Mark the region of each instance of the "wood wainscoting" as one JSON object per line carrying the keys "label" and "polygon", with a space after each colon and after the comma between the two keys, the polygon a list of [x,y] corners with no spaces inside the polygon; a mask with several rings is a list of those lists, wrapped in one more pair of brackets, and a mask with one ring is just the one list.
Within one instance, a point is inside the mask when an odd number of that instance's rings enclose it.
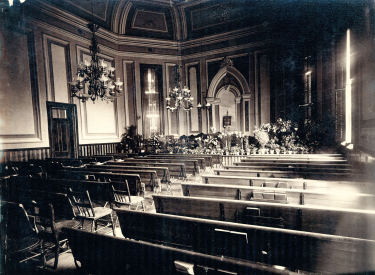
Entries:
{"label": "wood wainscoting", "polygon": [[0,153],[1,158],[0,161],[1,163],[18,162],[26,162],[33,159],[43,159],[51,157],[50,152],[50,148],[48,147],[42,147],[40,148],[35,148],[15,149],[1,150]]}
{"label": "wood wainscoting", "polygon": [[[37,159],[43,159],[51,157],[51,152],[50,147],[43,147],[39,148],[12,149],[0,150],[0,163],[19,162],[26,162],[30,160]],[[98,155],[103,155],[112,153],[116,153],[116,147],[118,143],[104,143],[100,144],[87,144],[79,145],[79,157]]]}
{"label": "wood wainscoting", "polygon": [[103,143],[101,144],[87,144],[79,145],[79,156],[82,157],[97,155],[104,155],[113,153],[117,153],[116,149],[116,145],[117,147],[118,143]]}

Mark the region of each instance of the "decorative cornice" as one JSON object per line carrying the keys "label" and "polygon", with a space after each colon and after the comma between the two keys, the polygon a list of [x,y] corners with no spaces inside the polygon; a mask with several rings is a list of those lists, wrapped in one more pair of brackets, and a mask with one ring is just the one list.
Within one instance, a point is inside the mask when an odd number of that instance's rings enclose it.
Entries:
{"label": "decorative cornice", "polygon": [[[209,51],[201,52],[188,55],[185,55],[180,58],[183,60],[187,60],[192,59],[199,58],[212,55],[216,55],[220,54],[221,55],[230,52],[244,50],[248,50],[252,48],[259,47],[263,47],[267,45],[266,42],[255,42],[253,43],[249,43],[241,45],[217,49]],[[219,59],[223,58],[221,57],[222,58],[217,58]]]}
{"label": "decorative cornice", "polygon": [[[107,44],[106,46],[101,44],[101,49],[119,56],[126,56],[152,58],[155,59],[159,58],[169,60],[173,60],[177,57],[174,55],[141,53],[117,50],[120,48],[126,47],[162,49],[174,51],[176,50],[177,45],[175,40],[158,39],[152,38],[133,37],[120,34],[100,28],[96,35],[100,39],[113,43],[113,47]],[[86,32],[91,33],[86,26],[89,22],[74,15],[61,10],[40,0],[29,1],[31,7],[39,10],[42,12],[75,28],[84,30]],[[190,41],[185,41],[180,44],[182,50],[189,48],[221,42],[225,40],[229,40],[247,37],[252,34],[256,34],[262,30],[259,26],[234,31],[223,34],[213,35],[201,39],[197,39]],[[253,42],[201,52],[185,55],[178,58],[182,61],[199,58],[211,55],[222,55],[229,52],[245,50],[256,47],[262,47],[266,46],[266,42]],[[28,20],[30,23],[69,38],[73,39],[79,43],[90,44],[90,39],[76,33],[58,27],[35,18],[29,17]],[[125,8],[131,7],[128,4]],[[174,9],[175,13],[179,11]],[[121,30],[121,26],[117,27]],[[180,25],[179,28],[184,27]]]}
{"label": "decorative cornice", "polygon": [[188,41],[186,41],[182,43],[183,49],[185,49],[203,46],[212,44],[222,42],[222,41],[239,39],[260,33],[265,31],[265,28],[262,26],[253,26],[255,27],[251,27],[224,33],[196,39]]}

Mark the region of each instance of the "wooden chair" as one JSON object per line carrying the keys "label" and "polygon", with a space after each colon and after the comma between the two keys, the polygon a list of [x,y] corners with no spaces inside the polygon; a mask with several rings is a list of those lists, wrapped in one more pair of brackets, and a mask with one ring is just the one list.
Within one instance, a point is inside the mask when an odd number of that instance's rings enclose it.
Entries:
{"label": "wooden chair", "polygon": [[113,221],[113,213],[112,209],[104,207],[93,207],[90,197],[89,193],[87,190],[84,192],[74,192],[70,187],[69,192],[69,196],[71,199],[73,210],[76,218],[81,220],[81,228],[83,228],[84,222],[86,220],[91,221],[91,232],[98,232],[98,220],[103,220],[104,217],[109,216],[111,221],[104,227],[112,226],[113,234],[116,237],[115,228],[115,224]]}
{"label": "wooden chair", "polygon": [[1,206],[1,212],[3,219],[1,222],[1,229],[2,265],[4,274],[30,274],[35,267],[29,265],[37,258],[39,258],[38,264],[44,265],[42,250],[42,243],[38,236],[32,223],[30,223],[28,215],[22,204],[7,202]]}
{"label": "wooden chair", "polygon": [[139,205],[141,205],[143,210],[144,211],[145,211],[144,200],[144,198],[140,196],[131,196],[130,194],[129,187],[127,181],[125,181],[124,186],[123,184],[125,190],[120,190],[116,189],[112,184],[111,187],[111,205],[112,209],[115,204],[119,209],[121,205],[126,205],[130,209],[132,205],[136,205],[136,209],[134,210],[138,210]]}
{"label": "wooden chair", "polygon": [[64,244],[67,244],[67,239],[65,235],[62,231],[62,227],[76,228],[79,224],[79,222],[75,220],[69,220],[55,221],[55,213],[53,205],[51,203],[43,202],[38,203],[32,200],[30,210],[29,217],[33,217],[35,227],[38,235],[42,241],[43,257],[53,251],[55,259],[53,269],[57,268],[60,250]]}

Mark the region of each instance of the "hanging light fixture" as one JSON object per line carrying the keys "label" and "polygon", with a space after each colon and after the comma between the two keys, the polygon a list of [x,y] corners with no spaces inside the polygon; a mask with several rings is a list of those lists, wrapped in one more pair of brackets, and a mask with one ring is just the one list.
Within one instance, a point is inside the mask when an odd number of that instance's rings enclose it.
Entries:
{"label": "hanging light fixture", "polygon": [[[118,77],[116,82],[114,82],[114,74],[115,68],[106,64],[103,59],[99,59],[100,48],[97,42],[95,35],[99,28],[99,26],[93,23],[89,23],[87,26],[92,33],[91,44],[89,48],[91,57],[91,61],[85,60],[79,64],[77,71],[77,79],[73,78],[73,80],[70,84],[70,89],[73,97],[76,97],[84,102],[90,98],[95,104],[95,100],[99,98],[108,102],[112,102],[118,97],[122,96],[122,83]],[[86,84],[88,84],[87,93],[85,91]],[[92,18],[93,16],[93,8],[92,10]]]}
{"label": "hanging light fixture", "polygon": [[[168,96],[166,99],[167,106],[166,108],[172,111],[172,112],[177,109],[182,108],[186,111],[190,111],[193,107],[193,102],[194,98],[191,95],[191,93],[188,87],[184,86],[184,88],[181,87],[180,80],[179,68],[177,64],[175,67],[176,81],[177,79],[177,85],[173,90],[169,90]],[[171,101],[174,102],[174,106],[173,103],[171,106]]]}
{"label": "hanging light fixture", "polygon": [[[173,89],[169,89],[168,96],[167,98],[166,96],[166,104],[167,104],[166,108],[172,111],[172,112],[177,109],[182,108],[186,111],[190,111],[193,107],[193,102],[194,98],[191,96],[191,92],[187,86],[181,87],[180,74],[180,66],[176,65],[174,70],[176,87]],[[178,40],[177,42],[177,54],[178,52]],[[177,58],[178,60],[178,55]]]}

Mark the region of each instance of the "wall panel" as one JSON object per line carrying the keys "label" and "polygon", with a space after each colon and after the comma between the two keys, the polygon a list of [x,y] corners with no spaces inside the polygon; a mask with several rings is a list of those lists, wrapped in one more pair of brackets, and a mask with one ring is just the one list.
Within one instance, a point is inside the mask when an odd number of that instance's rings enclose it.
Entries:
{"label": "wall panel", "polygon": [[[119,126],[119,117],[117,104],[118,99],[113,102],[107,102],[99,98],[92,102],[91,99],[85,102],[79,101],[79,113],[78,117],[79,131],[79,143],[83,144],[96,142],[103,143],[103,141],[114,142],[120,141]],[[86,49],[79,46],[77,46],[77,59],[79,64],[86,59],[89,60],[92,59]],[[114,58],[104,55],[100,55],[100,58],[104,59],[105,63],[109,66],[115,67]],[[74,103],[78,103],[77,98]],[[87,86],[84,90],[87,91]],[[120,76],[118,73],[117,71],[117,75]]]}
{"label": "wall panel", "polygon": [[42,33],[43,38],[44,59],[45,66],[47,95],[48,101],[58,102],[65,103],[71,103],[70,93],[68,84],[71,79],[70,63],[69,50],[69,42],[53,36]]}
{"label": "wall panel", "polygon": [[[169,127],[169,135],[179,135],[179,122],[180,124],[178,111],[176,111],[172,112],[168,110],[167,113],[167,119]],[[167,85],[166,89],[168,95],[169,91],[169,90],[174,88],[176,84],[174,81],[174,66],[177,64],[173,64],[167,63],[166,66]]]}
{"label": "wall panel", "polygon": [[38,82],[36,69],[35,52],[34,32],[25,30],[15,29],[6,29],[0,28],[0,36],[2,48],[0,59],[0,95],[1,135],[5,144],[18,143],[41,142],[41,126],[39,109]]}

